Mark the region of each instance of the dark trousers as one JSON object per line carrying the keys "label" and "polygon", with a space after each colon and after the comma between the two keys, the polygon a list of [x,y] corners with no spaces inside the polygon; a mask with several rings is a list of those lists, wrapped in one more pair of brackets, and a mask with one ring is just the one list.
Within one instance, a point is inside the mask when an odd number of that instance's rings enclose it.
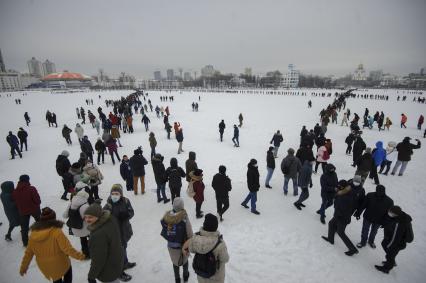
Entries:
{"label": "dark trousers", "polygon": [[351,144],[347,144],[346,154],[351,154],[352,150],[352,145]]}
{"label": "dark trousers", "polygon": [[322,201],[322,202],[321,206],[319,210],[319,214],[323,217],[325,217],[325,210],[329,207],[333,205],[333,198],[332,198],[325,196],[321,195]]}
{"label": "dark trousers", "polygon": [[16,154],[16,151],[20,157],[21,159],[22,157],[22,155],[20,150],[18,146],[18,145],[14,146],[11,146],[10,152],[11,152],[12,159],[14,159]]}
{"label": "dark trousers", "polygon": [[222,216],[229,207],[229,197],[216,197],[217,211],[217,213]]}
{"label": "dark trousers", "polygon": [[370,179],[374,179],[374,181],[376,185],[380,184],[377,171],[377,168],[375,164],[373,164],[372,169],[370,171],[369,177]]}
{"label": "dark trousers", "polygon": [[115,154],[118,160],[118,161],[122,161],[121,160],[118,154],[117,150],[116,150],[112,152],[110,152],[110,153],[113,165],[114,163],[115,165],[114,154]]}
{"label": "dark trousers", "polygon": [[163,200],[163,201],[167,200],[167,197],[165,191],[165,185],[167,184],[163,183],[165,184],[157,184],[157,200],[159,201]]}
{"label": "dark trousers", "polygon": [[90,257],[88,241],[88,237],[80,237],[81,248],[83,253],[86,257],[87,258],[89,258]]}
{"label": "dark trousers", "polygon": [[201,212],[202,202],[196,202],[196,216],[201,216]]}
{"label": "dark trousers", "polygon": [[72,143],[71,138],[69,137],[65,137],[67,144],[71,145]]}
{"label": "dark trousers", "polygon": [[93,163],[93,153],[91,152],[86,152],[86,154],[89,160]]}
{"label": "dark trousers", "polygon": [[68,193],[69,193],[69,188],[67,187],[68,185],[64,180],[63,178],[62,182],[64,190],[63,194],[62,194],[61,198],[66,198]]}
{"label": "dark trousers", "polygon": [[[184,264],[183,265],[183,276],[184,280],[188,278],[189,276],[188,265],[188,261]],[[173,265],[174,275],[175,275],[175,279],[180,279],[180,267],[175,265]]]}
{"label": "dark trousers", "polygon": [[395,259],[398,254],[400,250],[398,249],[388,249],[385,245],[384,247],[382,242],[382,246],[385,252],[386,252],[386,257],[385,255],[386,260],[383,265],[385,268],[385,269],[389,271],[390,270],[395,266]]}
{"label": "dark trousers", "polygon": [[72,268],[70,265],[70,267],[66,273],[64,274],[63,278],[59,279],[55,281],[52,282],[55,283],[72,283]]}
{"label": "dark trousers", "polygon": [[16,226],[12,225],[9,223],[9,226],[8,231],[6,235],[9,235],[10,236],[13,230]]}
{"label": "dark trousers", "polygon": [[97,157],[97,162],[99,166],[100,162],[100,161],[102,157],[102,163],[104,163],[104,157],[105,153],[103,150],[102,152],[98,152]]}
{"label": "dark trousers", "polygon": [[155,147],[151,147],[151,157],[152,159],[155,155],[156,154]]}
{"label": "dark trousers", "polygon": [[305,188],[301,188],[302,191],[300,195],[298,200],[295,202],[298,204],[304,203],[302,202],[309,198],[309,191],[308,187]]}
{"label": "dark trousers", "polygon": [[172,204],[174,200],[174,198],[179,197],[180,197],[180,193],[181,189],[180,187],[178,188],[170,187],[171,196],[172,200]]}
{"label": "dark trousers", "polygon": [[89,193],[89,197],[88,201],[89,203],[93,203],[94,200],[99,199],[99,197],[98,193],[99,189],[97,185],[95,186],[91,186]]}
{"label": "dark trousers", "polygon": [[239,146],[239,137],[235,137],[235,135],[232,139],[232,141],[235,143],[233,144]]}
{"label": "dark trousers", "polygon": [[23,146],[25,145],[25,149],[27,152],[27,140],[20,140],[20,149],[21,153],[23,150]]}
{"label": "dark trousers", "polygon": [[327,162],[322,162],[316,161],[315,168],[314,172],[315,171],[316,173],[319,166],[320,163],[321,165],[323,173],[325,172],[325,167],[327,164]]}
{"label": "dark trousers", "polygon": [[170,139],[170,131],[167,131],[167,139]]}
{"label": "dark trousers", "polygon": [[387,175],[391,167],[392,161],[384,160],[381,165],[379,172],[379,174],[380,172],[381,174],[386,166],[386,169],[384,173],[386,175]]}
{"label": "dark trousers", "polygon": [[356,248],[351,241],[347,236],[345,233],[346,224],[333,217],[329,222],[328,237],[328,238],[331,243],[334,243],[334,237],[336,233],[337,231],[337,233],[347,247],[347,248],[352,251],[357,249]]}
{"label": "dark trousers", "polygon": [[30,215],[20,215],[21,236],[22,238],[23,245],[26,247],[28,244],[28,240],[29,224],[31,215],[33,217],[35,221],[38,221],[40,216],[40,211],[39,211],[35,213]]}
{"label": "dark trousers", "polygon": [[220,140],[223,141],[223,132],[220,132]]}
{"label": "dark trousers", "polygon": [[[362,244],[366,244],[368,239],[369,244],[370,243],[374,243],[375,237],[380,226],[380,224],[374,223],[369,222],[365,217],[363,220],[363,221],[361,237],[361,242]],[[371,231],[370,229],[371,226]]]}

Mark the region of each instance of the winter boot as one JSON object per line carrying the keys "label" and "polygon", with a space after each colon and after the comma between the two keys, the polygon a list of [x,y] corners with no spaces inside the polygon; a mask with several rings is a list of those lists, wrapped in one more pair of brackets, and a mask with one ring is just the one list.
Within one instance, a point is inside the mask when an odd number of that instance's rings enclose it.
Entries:
{"label": "winter boot", "polygon": [[119,278],[118,278],[120,281],[127,282],[131,280],[132,278],[132,276],[128,274],[123,271]]}
{"label": "winter boot", "polygon": [[366,244],[362,242],[361,242],[356,245],[358,249],[359,248],[363,248]]}
{"label": "winter boot", "polygon": [[344,253],[348,256],[351,256],[355,254],[358,254],[358,250],[354,249],[356,250],[350,250]]}
{"label": "winter boot", "polygon": [[296,203],[293,203],[295,207],[299,210],[302,210],[301,206],[299,205],[301,204],[299,204],[295,202]]}
{"label": "winter boot", "polygon": [[329,240],[328,237],[324,236],[321,236],[321,238],[333,245],[334,243],[334,241]]}
{"label": "winter boot", "polygon": [[386,274],[390,273],[388,272],[390,271],[383,266],[375,265],[375,268],[380,271]]}
{"label": "winter boot", "polygon": [[5,240],[8,241],[12,241],[11,235],[10,234],[6,234],[5,236]]}

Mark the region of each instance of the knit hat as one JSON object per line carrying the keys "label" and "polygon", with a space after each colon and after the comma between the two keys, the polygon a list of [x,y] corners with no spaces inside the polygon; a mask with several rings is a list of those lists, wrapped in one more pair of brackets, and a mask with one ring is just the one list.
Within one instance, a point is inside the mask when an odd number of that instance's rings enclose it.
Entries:
{"label": "knit hat", "polygon": [[220,165],[219,168],[219,173],[224,174],[226,173],[226,167],[224,165]]}
{"label": "knit hat", "polygon": [[29,182],[30,178],[28,175],[24,174],[23,176],[22,174],[19,178],[19,181],[22,182]]}
{"label": "knit hat", "polygon": [[123,192],[122,185],[120,184],[114,184],[111,189],[111,193],[114,192],[119,192],[121,196],[123,196]]}
{"label": "knit hat", "polygon": [[338,187],[343,188],[347,187],[348,183],[346,180],[343,179],[338,182]]}
{"label": "knit hat", "polygon": [[203,228],[204,230],[209,232],[213,232],[217,231],[218,225],[218,220],[216,216],[210,213],[209,212],[206,216],[205,214],[205,219],[203,224]]}
{"label": "knit hat", "polygon": [[63,150],[61,154],[63,156],[68,157],[69,156],[69,152],[67,150]]}
{"label": "knit hat", "polygon": [[195,169],[193,173],[194,175],[195,176],[203,176],[202,172],[204,171],[200,169],[196,169],[196,171]]}
{"label": "knit hat", "polygon": [[287,151],[288,154],[293,155],[294,155],[295,151],[293,148],[289,148]]}
{"label": "knit hat", "polygon": [[173,201],[173,210],[176,212],[178,212],[184,209],[184,202],[182,198],[178,197],[176,197]]}
{"label": "knit hat", "polygon": [[402,213],[402,209],[398,206],[392,206],[389,210],[389,212],[397,216],[401,215]]}
{"label": "knit hat", "polygon": [[255,159],[251,159],[250,162],[251,165],[253,165],[257,164],[257,160]]}
{"label": "knit hat", "polygon": [[268,150],[269,151],[271,151],[275,148],[271,146],[270,146]]}
{"label": "knit hat", "polygon": [[362,182],[362,177],[359,175],[355,175],[353,178],[353,184],[357,186],[359,186]]}
{"label": "knit hat", "polygon": [[101,205],[99,203],[95,202],[88,207],[84,213],[84,215],[88,215],[93,216],[98,218],[102,216],[103,211]]}
{"label": "knit hat", "polygon": [[56,220],[56,215],[55,211],[48,207],[46,207],[42,209],[40,217],[40,221]]}

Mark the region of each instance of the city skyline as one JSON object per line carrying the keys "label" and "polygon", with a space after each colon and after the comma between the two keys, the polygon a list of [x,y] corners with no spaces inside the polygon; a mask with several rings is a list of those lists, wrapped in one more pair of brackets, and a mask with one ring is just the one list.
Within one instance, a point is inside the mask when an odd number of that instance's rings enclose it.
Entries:
{"label": "city skyline", "polygon": [[114,77],[123,71],[131,74],[138,78],[152,78],[154,71],[161,70],[163,74],[168,69],[193,73],[210,64],[224,73],[243,73],[246,67],[252,68],[254,74],[275,70],[285,70],[288,64],[295,64],[300,71],[307,74],[342,76],[353,72],[358,64],[363,63],[367,71],[378,70],[400,75],[416,72],[426,65],[424,49],[426,37],[423,31],[426,21],[423,13],[426,9],[426,2],[415,0],[408,4],[398,1],[359,1],[355,2],[339,1],[265,1],[261,3],[246,1],[233,1],[224,6],[216,2],[187,1],[182,3],[158,1],[154,3],[102,1],[84,2],[85,9],[80,9],[82,1],[62,2],[48,0],[44,1],[0,1],[0,35],[3,57],[7,69],[26,70],[26,61],[32,57],[47,58],[57,64],[57,71],[69,70],[94,75],[101,68]]}

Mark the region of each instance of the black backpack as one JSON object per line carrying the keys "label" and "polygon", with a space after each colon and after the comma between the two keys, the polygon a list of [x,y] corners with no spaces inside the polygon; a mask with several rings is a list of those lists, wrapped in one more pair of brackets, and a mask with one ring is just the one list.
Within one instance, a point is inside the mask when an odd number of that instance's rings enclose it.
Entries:
{"label": "black backpack", "polygon": [[82,229],[83,227],[83,220],[80,214],[80,208],[86,203],[84,203],[76,209],[69,209],[68,214],[69,217],[66,223],[68,227],[76,229]]}
{"label": "black backpack", "polygon": [[[196,253],[193,260],[193,268],[196,274],[201,277],[204,278],[209,278],[216,274],[216,272],[219,268],[220,267],[220,263],[218,259],[214,256],[213,252],[221,242],[222,238],[222,234],[218,238],[217,242],[213,248],[207,253],[205,254],[200,254]],[[198,233],[196,233],[196,235],[201,235]]]}

